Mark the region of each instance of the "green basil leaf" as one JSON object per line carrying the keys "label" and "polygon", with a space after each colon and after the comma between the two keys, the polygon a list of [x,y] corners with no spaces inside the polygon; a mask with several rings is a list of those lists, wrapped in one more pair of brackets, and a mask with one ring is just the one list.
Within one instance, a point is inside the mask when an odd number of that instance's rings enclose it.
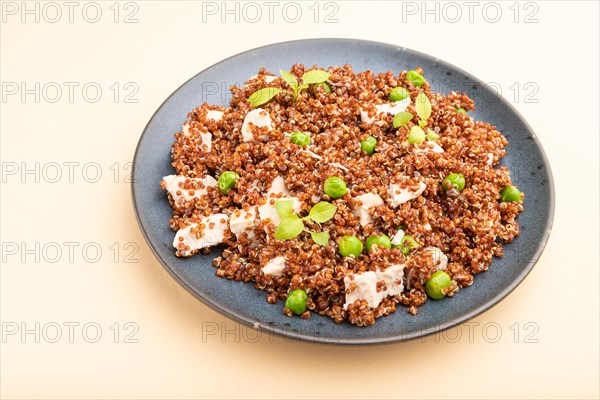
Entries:
{"label": "green basil leaf", "polygon": [[417,144],[422,143],[425,139],[426,135],[422,128],[417,126],[412,126],[411,129],[410,133],[408,137],[408,143],[411,144]]}
{"label": "green basil leaf", "polygon": [[421,120],[426,120],[430,117],[432,109],[431,108],[431,104],[427,96],[422,92],[415,98],[415,105],[417,113]]}
{"label": "green basil leaf", "polygon": [[298,82],[296,77],[294,75],[289,72],[284,70],[280,70],[280,74],[283,79],[293,88],[295,88],[298,86]]}
{"label": "green basil leaf", "polygon": [[313,241],[319,245],[324,247],[328,245],[330,234],[329,236],[329,232],[313,232],[311,231],[310,233],[313,240]]}
{"label": "green basil leaf", "polygon": [[309,85],[307,84],[303,84],[294,88],[294,100],[296,100],[299,93],[302,89],[304,89],[308,88]]}
{"label": "green basil leaf", "polygon": [[324,91],[328,94],[330,94],[332,92],[330,86],[325,82],[321,82],[323,83],[317,84],[317,86],[321,85],[324,89]]}
{"label": "green basil leaf", "polygon": [[282,89],[276,88],[265,88],[258,90],[251,95],[250,95],[247,101],[251,103],[254,108],[265,103],[271,100],[274,96],[283,91]]}
{"label": "green basil leaf", "polygon": [[436,140],[440,138],[440,136],[431,129],[429,129],[427,130],[426,139],[429,141]]}
{"label": "green basil leaf", "polygon": [[274,234],[275,239],[280,240],[287,240],[292,239],[299,235],[302,231],[304,229],[304,225],[302,221],[297,215],[292,215],[285,218],[281,221]]}
{"label": "green basil leaf", "polygon": [[311,208],[309,213],[308,218],[314,221],[319,223],[323,223],[329,221],[334,215],[337,210],[337,207],[329,202],[321,201]]}
{"label": "green basil leaf", "polygon": [[307,85],[324,82],[328,80],[330,78],[331,74],[323,70],[311,70],[302,75],[302,79],[303,83]]}
{"label": "green basil leaf", "polygon": [[393,119],[393,124],[394,128],[397,128],[401,126],[406,126],[406,124],[414,118],[414,115],[409,112],[402,111],[395,115]]}
{"label": "green basil leaf", "polygon": [[294,201],[290,199],[279,199],[275,204],[275,208],[281,220],[293,214],[293,209]]}
{"label": "green basil leaf", "polygon": [[421,127],[423,127],[427,125],[427,121],[425,120],[419,120],[418,122],[418,126]]}

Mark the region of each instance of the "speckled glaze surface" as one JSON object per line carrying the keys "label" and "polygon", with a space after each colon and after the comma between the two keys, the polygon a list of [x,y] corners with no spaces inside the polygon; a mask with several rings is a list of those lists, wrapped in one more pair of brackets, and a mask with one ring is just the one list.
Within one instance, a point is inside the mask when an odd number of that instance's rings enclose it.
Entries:
{"label": "speckled glaze surface", "polygon": [[[348,39],[317,39],[279,43],[244,52],[220,62],[199,73],[181,86],[165,101],[151,118],[140,139],[134,159],[133,201],[139,224],[151,249],[162,264],[180,284],[201,301],[233,319],[258,329],[293,339],[335,344],[372,344],[408,340],[443,330],[472,318],[496,304],[511,292],[529,273],[541,254],[550,234],[554,213],[554,191],[551,170],[542,148],[533,131],[514,108],[483,82],[462,70],[436,58],[395,45]],[[226,280],[216,276],[212,261],[223,250],[216,247],[209,256],[198,255],[190,258],[176,258],[172,244],[174,233],[167,224],[173,212],[159,184],[162,177],[174,173],[170,163],[170,149],[173,142],[173,134],[179,131],[189,111],[204,102],[226,106],[230,98],[228,87],[233,84],[241,84],[262,67],[276,73],[281,69],[288,69],[294,63],[324,66],[351,64],[356,72],[369,69],[375,72],[400,71],[422,66],[433,90],[446,94],[453,90],[465,92],[475,101],[476,111],[469,114],[475,119],[490,122],[509,139],[508,154],[501,162],[511,169],[513,181],[526,195],[524,209],[519,218],[521,237],[504,247],[505,257],[495,259],[487,272],[477,275],[472,286],[459,292],[454,298],[427,302],[416,316],[409,315],[402,305],[390,316],[378,319],[373,327],[359,328],[346,323],[336,325],[331,319],[313,314],[310,319],[290,318],[282,313],[283,302],[271,306],[265,300],[265,293],[254,289],[253,284]]]}

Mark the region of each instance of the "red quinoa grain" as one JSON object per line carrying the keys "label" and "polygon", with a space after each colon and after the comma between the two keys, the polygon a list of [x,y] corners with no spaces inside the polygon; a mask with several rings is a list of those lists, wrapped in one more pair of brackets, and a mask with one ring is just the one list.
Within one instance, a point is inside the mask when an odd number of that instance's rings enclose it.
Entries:
{"label": "red quinoa grain", "polygon": [[[269,87],[290,90],[281,77],[266,82],[271,73],[264,69],[242,86],[231,86],[232,99],[228,108],[203,104],[188,114],[188,132],[178,132],[171,150],[172,164],[177,174],[190,178],[178,184],[177,196],[187,193],[193,199],[176,202],[168,195],[174,211],[169,225],[174,231],[198,223],[190,232],[198,237],[207,226],[199,222],[202,218],[218,213],[239,215],[240,210],[248,212],[267,201],[264,196],[274,179],[282,175],[291,194],[303,204],[298,216],[306,216],[313,205],[320,201],[328,201],[337,206],[335,217],[323,224],[305,223],[307,229],[329,231],[330,239],[326,248],[315,244],[306,232],[291,240],[281,241],[274,239],[275,224],[255,218],[253,229],[237,235],[226,230],[223,254],[212,261],[218,277],[253,283],[257,289],[267,292],[266,301],[273,305],[285,299],[291,290],[302,289],[308,293],[307,310],[299,316],[305,320],[313,313],[330,317],[337,323],[347,321],[358,326],[370,326],[378,318],[395,312],[398,304],[405,306],[408,313],[415,315],[426,301],[425,283],[439,266],[423,248],[438,247],[448,259],[445,269],[452,279],[451,285],[443,291],[450,297],[473,283],[475,275],[488,269],[494,257],[502,257],[502,244],[512,242],[519,234],[519,226],[515,220],[523,209],[523,202],[499,203],[500,190],[511,183],[509,169],[497,165],[506,152],[507,140],[495,127],[454,111],[459,107],[471,112],[476,106],[467,95],[455,92],[445,95],[431,92],[427,82],[421,89],[406,79],[406,70],[398,74],[366,71],[356,74],[349,65],[328,68],[330,95],[319,85],[301,91],[295,101],[291,94],[280,94],[260,107],[270,114],[274,128],[251,126],[254,141],[242,141],[242,128],[246,114],[253,109],[247,98],[258,89]],[[421,91],[430,99],[432,111],[426,125],[439,135],[437,142],[444,152],[414,152],[415,146],[407,143],[410,128],[417,123],[416,117],[404,127],[393,128],[391,114],[377,115],[376,105],[387,103],[389,94],[395,86],[402,86],[410,92],[411,103],[406,110],[416,116],[415,99]],[[344,286],[344,276],[385,269],[395,264],[405,264],[403,280],[404,290],[401,294],[384,298],[376,307],[370,308],[367,300],[357,300],[344,308],[345,294],[356,288]],[[380,249],[354,257],[342,257],[337,250],[339,239],[346,234],[356,236],[364,243],[371,234],[386,234],[391,237],[401,225],[421,246],[407,257],[398,249]],[[378,194],[385,203],[369,209],[373,222],[362,227],[352,208],[362,202],[353,198],[367,193]],[[239,175],[235,187],[224,194],[200,179],[209,174],[216,178],[226,171],[234,171]],[[394,208],[390,205],[391,195],[388,188],[392,182],[404,190],[416,191],[421,183],[427,185],[421,195]],[[333,200],[323,193],[323,181],[333,174],[345,180],[349,192],[342,198]],[[444,190],[440,182],[450,173],[462,173],[466,182],[464,190]],[[277,256],[285,256],[285,268],[280,276],[265,275],[261,268]],[[295,131],[309,132],[312,145],[303,148],[291,142],[288,135]],[[377,140],[376,152],[370,156],[361,151],[360,142],[370,136]],[[290,70],[298,79],[311,68],[296,63]],[[180,237],[176,255],[190,254],[190,248]],[[209,111],[223,111],[221,120],[206,118]],[[370,123],[361,121],[361,109],[377,121]],[[210,132],[213,144],[209,147],[202,136]],[[384,281],[378,281],[377,292],[388,290]],[[281,307],[286,316],[295,315],[289,308]],[[215,222],[209,222],[208,229],[215,228]],[[208,248],[192,252],[208,253]]]}

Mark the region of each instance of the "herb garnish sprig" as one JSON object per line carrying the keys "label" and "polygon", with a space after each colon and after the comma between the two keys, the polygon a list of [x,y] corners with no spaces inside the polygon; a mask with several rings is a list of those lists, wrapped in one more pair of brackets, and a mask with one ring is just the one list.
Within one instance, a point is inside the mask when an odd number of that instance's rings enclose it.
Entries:
{"label": "herb garnish sprig", "polygon": [[[332,219],[337,210],[336,206],[328,202],[322,201],[313,206],[306,217],[301,218],[293,213],[293,200],[289,199],[280,199],[275,205],[276,210],[281,220],[274,234],[275,239],[280,240],[289,240],[298,236],[301,232],[305,230],[304,221],[312,221],[318,223],[324,223]],[[326,246],[329,240],[329,232],[315,232],[307,230],[311,235],[314,242],[322,246]]]}
{"label": "herb garnish sprig", "polygon": [[[432,129],[427,128],[427,133],[422,129],[428,125],[427,119],[431,116],[432,108],[430,101],[424,92],[420,92],[415,99],[415,106],[418,118],[418,126],[416,125],[411,127],[409,138],[409,143],[414,144],[420,143],[424,140],[435,140],[440,138]],[[402,127],[406,127],[406,124],[415,117],[412,113],[403,111],[395,115],[393,119],[393,124],[394,128]]]}
{"label": "herb garnish sprig", "polygon": [[295,75],[287,71],[280,70],[280,73],[283,80],[291,87],[292,91],[271,87],[260,89],[251,94],[248,99],[252,106],[255,107],[266,103],[278,94],[282,92],[292,94],[295,101],[296,100],[301,90],[306,89],[311,85],[316,85],[323,84],[326,91],[330,88],[325,82],[330,78],[331,74],[323,70],[312,70],[303,74],[301,85]]}

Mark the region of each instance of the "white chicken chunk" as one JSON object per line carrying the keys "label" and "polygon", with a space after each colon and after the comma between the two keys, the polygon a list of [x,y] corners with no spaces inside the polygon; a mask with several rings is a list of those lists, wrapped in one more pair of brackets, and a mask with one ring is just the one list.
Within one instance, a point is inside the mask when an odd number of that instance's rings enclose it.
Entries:
{"label": "white chicken chunk", "polygon": [[254,137],[251,130],[251,124],[257,127],[269,127],[269,129],[272,129],[272,121],[268,112],[261,108],[256,108],[248,113],[245,118],[243,124],[241,131],[243,140],[245,142],[252,141]]}
{"label": "white chicken chunk", "polygon": [[397,207],[403,204],[420,196],[424,192],[427,186],[424,182],[419,182],[419,187],[416,191],[412,191],[407,188],[403,188],[398,184],[390,184],[389,189],[389,193],[391,197],[391,207]]}
{"label": "white chicken chunk", "polygon": [[[204,217],[199,224],[195,223],[185,228],[178,230],[173,241],[173,246],[178,249],[181,242],[186,246],[186,250],[180,250],[180,255],[184,257],[189,256],[196,250],[216,245],[222,243],[225,237],[225,232],[228,228],[228,217],[224,214],[215,214],[208,217]],[[205,226],[200,230],[200,225]],[[192,228],[194,231],[201,230],[198,232],[192,232]]]}
{"label": "white chicken chunk", "polygon": [[[203,178],[191,178],[181,175],[169,175],[162,178],[166,185],[166,189],[171,195],[175,203],[178,203],[181,198],[185,199],[185,201],[189,201],[194,198],[199,198],[202,196],[207,194],[207,188],[217,186],[217,181],[212,176],[208,175]],[[180,183],[184,183],[188,179],[197,182],[202,183],[205,187],[193,190],[185,190],[180,187]]]}
{"label": "white chicken chunk", "polygon": [[383,199],[377,194],[371,193],[367,193],[356,197],[353,199],[359,201],[362,205],[354,205],[353,210],[354,214],[360,218],[360,223],[362,227],[374,221],[369,210],[373,207],[382,206],[384,203]]}

